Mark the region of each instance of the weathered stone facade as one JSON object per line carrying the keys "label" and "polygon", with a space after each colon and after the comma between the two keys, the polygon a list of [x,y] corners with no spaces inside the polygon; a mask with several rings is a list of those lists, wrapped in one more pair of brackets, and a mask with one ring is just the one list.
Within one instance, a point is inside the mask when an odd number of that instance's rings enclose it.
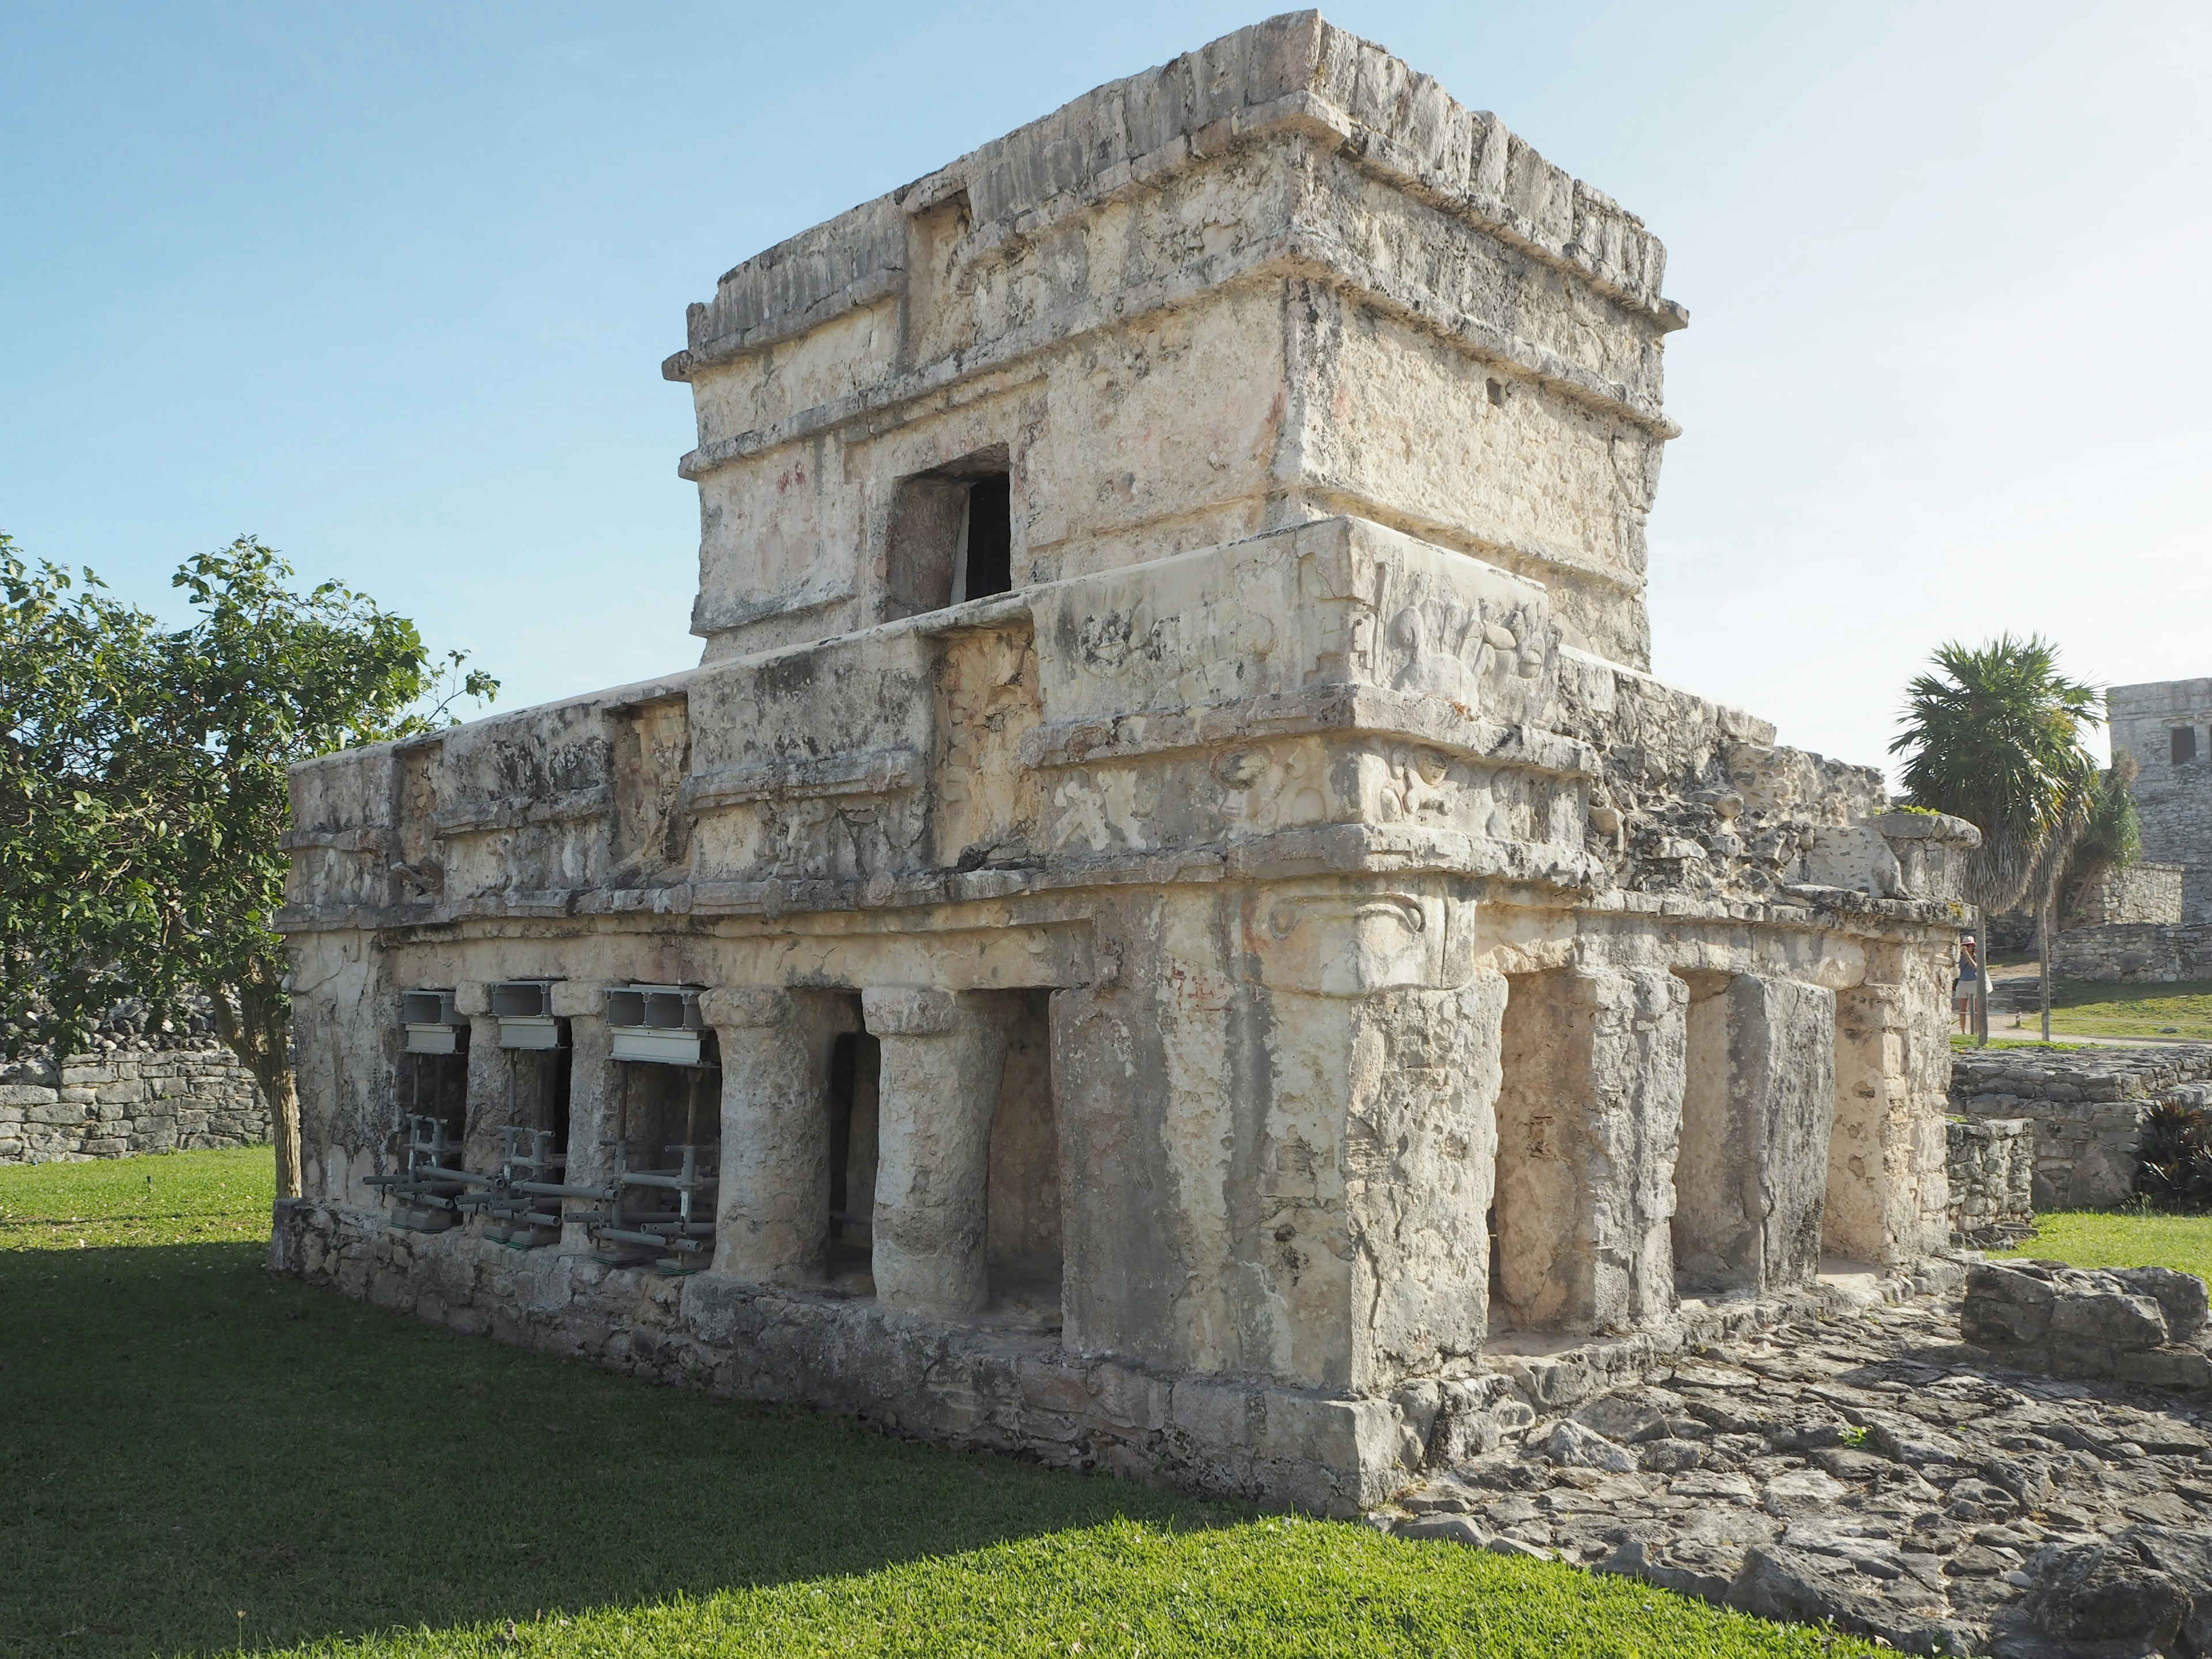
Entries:
{"label": "weathered stone facade", "polygon": [[1297,13],[1114,85],[732,270],[665,370],[694,391],[702,514],[698,669],[296,769],[289,902],[307,1195],[277,1218],[280,1266],[457,1325],[746,1395],[851,1407],[920,1434],[1344,1512],[1385,1498],[1432,1455],[1440,1399],[1510,1395],[1531,1354],[1598,1335],[1656,1352],[1692,1310],[1805,1292],[1822,1252],[1905,1274],[1946,1241],[1944,1087],[1960,822],[1886,810],[1881,775],[1776,746],[1771,727],[1647,676],[1644,532],[1664,440],[1660,348],[1685,315],[1659,293],[1663,251],[1637,220],[1379,49]]}
{"label": "weathered stone facade", "polygon": [[167,1046],[127,1045],[67,1057],[58,1065],[49,1059],[35,1058],[0,1066],[0,1164],[75,1161],[165,1151],[261,1145],[270,1140],[270,1115],[253,1078],[234,1055],[210,1038],[192,1043]]}
{"label": "weathered stone facade", "polygon": [[2212,1076],[2212,1045],[2176,1044],[2153,1048],[2097,1048],[2073,1051],[1993,1050],[1960,1054],[1952,1066],[1952,1109],[1974,1120],[2028,1119],[2034,1126],[2036,1144],[2033,1203],[2039,1209],[2108,1207],[2135,1193],[2146,1119],[2160,1099],[2202,1106]]}

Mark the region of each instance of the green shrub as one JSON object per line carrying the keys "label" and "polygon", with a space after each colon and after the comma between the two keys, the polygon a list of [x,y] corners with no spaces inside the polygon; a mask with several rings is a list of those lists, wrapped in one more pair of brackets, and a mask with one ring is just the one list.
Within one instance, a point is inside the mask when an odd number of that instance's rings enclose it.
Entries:
{"label": "green shrub", "polygon": [[2191,1108],[2171,1100],[2156,1103],[2147,1119],[2137,1187],[2142,1196],[2158,1207],[2172,1210],[2212,1210],[2212,1109]]}

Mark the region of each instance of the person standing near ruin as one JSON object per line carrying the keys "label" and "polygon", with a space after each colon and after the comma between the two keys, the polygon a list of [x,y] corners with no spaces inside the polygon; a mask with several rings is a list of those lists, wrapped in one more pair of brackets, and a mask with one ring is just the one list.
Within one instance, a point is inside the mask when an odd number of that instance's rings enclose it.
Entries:
{"label": "person standing near ruin", "polygon": [[1982,969],[1978,957],[1977,941],[1973,935],[1967,934],[1961,937],[1957,973],[1953,988],[1953,1003],[1960,1034],[1970,1034],[1976,1001],[1980,988]]}

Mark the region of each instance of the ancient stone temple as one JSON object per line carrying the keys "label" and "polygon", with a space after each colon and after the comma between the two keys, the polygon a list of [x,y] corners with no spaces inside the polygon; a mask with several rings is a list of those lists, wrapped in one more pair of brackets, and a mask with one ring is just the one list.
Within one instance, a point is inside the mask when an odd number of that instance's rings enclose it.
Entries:
{"label": "ancient stone temple", "polygon": [[307,1194],[278,1211],[279,1266],[458,1327],[720,1389],[860,1412],[901,1431],[1341,1512],[1387,1498],[1510,1397],[1528,1355],[1678,1330],[1684,1310],[1808,1285],[1824,1255],[1904,1270],[1942,1242],[1952,883],[1966,825],[1886,808],[1880,775],[1776,746],[1769,726],[1648,676],[1644,529],[1666,440],[1662,346],[1686,314],[1662,295],[1662,248],[1636,218],[1383,51],[1304,13],[1274,18],[1080,100],[731,270],[664,368],[696,401],[702,664],[654,680],[307,764],[295,772],[290,903]]}

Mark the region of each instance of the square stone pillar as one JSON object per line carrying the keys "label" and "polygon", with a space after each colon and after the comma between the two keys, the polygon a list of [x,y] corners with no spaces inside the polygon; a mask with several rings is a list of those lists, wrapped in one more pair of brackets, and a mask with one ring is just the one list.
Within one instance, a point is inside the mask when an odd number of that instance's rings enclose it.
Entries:
{"label": "square stone pillar", "polygon": [[981,1312],[988,1299],[986,1250],[989,1129],[1000,1089],[1006,1041],[989,994],[951,993],[921,986],[869,987],[862,994],[866,1029],[880,1040],[879,1133],[872,1262],[878,1300],[893,1309],[943,1316]]}
{"label": "square stone pillar", "polygon": [[1930,1170],[1940,1181],[1941,1167],[1928,1149],[1929,1130],[1942,1133],[1942,1099],[1930,1109],[1921,1109],[1912,1069],[1910,992],[1905,984],[1869,982],[1842,991],[1837,998],[1833,1120],[1827,1152],[1822,1247],[1829,1255],[1886,1266],[1909,1261],[1944,1243],[1948,1227],[1931,1231],[1922,1224]]}
{"label": "square stone pillar", "polygon": [[462,981],[455,985],[455,1011],[469,1019],[470,1036],[466,1063],[466,1101],[462,1166],[480,1173],[496,1169],[502,1143],[497,1129],[507,1121],[512,1077],[508,1055],[499,1046],[499,1023],[489,1012],[489,986],[483,981]]}
{"label": "square stone pillar", "polygon": [[1809,1281],[1817,1272],[1829,1162],[1829,1124],[1835,1109],[1835,996],[1826,988],[1744,973],[1731,976],[1692,1000],[1688,1020],[1688,1082],[1675,1186],[1674,1252],[1687,1282],[1703,1288],[1741,1287],[1760,1292]]}
{"label": "square stone pillar", "polygon": [[1675,1306],[1668,1233],[1683,1091],[1686,986],[1666,971],[1577,968],[1511,979],[1503,1030],[1503,1079],[1498,1115],[1496,1311],[1516,1330],[1626,1331],[1664,1318]]}
{"label": "square stone pillar", "polygon": [[[552,1013],[569,1021],[571,1066],[568,1158],[564,1178],[568,1185],[591,1185],[604,1181],[612,1166],[611,1149],[601,1144],[610,1135],[614,1120],[614,1092],[618,1085],[611,1054],[612,1038],[605,1016],[605,986],[603,982],[561,981],[551,987]],[[565,1251],[587,1251],[592,1245],[583,1224],[570,1222],[563,1225],[562,1244]],[[587,1200],[565,1200],[563,1206],[592,1207]]]}
{"label": "square stone pillar", "polygon": [[829,1073],[832,1046],[839,1035],[859,1029],[859,1018],[846,994],[763,988],[732,988],[708,991],[701,1000],[702,1016],[717,1033],[722,1066],[719,1205],[714,1272],[755,1284],[794,1284],[817,1281],[824,1273],[830,1191]]}

